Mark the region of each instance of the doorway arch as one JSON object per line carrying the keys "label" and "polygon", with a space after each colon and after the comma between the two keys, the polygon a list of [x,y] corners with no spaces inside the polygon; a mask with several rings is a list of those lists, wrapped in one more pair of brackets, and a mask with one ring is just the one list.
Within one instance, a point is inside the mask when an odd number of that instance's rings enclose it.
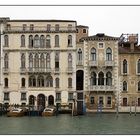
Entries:
{"label": "doorway arch", "polygon": [[45,95],[43,94],[39,94],[37,97],[37,105],[39,110],[43,110],[45,107]]}
{"label": "doorway arch", "polygon": [[51,94],[48,98],[48,105],[54,105],[54,98]]}
{"label": "doorway arch", "polygon": [[78,70],[76,73],[76,90],[83,90],[83,84],[84,78],[84,74],[83,70]]}
{"label": "doorway arch", "polygon": [[34,106],[35,104],[35,96],[31,95],[29,97],[29,104],[30,106]]}

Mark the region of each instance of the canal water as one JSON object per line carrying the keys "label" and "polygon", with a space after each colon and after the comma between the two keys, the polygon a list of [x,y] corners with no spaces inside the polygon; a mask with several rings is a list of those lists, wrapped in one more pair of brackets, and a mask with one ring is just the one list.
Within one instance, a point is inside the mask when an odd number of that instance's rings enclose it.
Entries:
{"label": "canal water", "polygon": [[21,117],[12,117],[0,116],[0,134],[32,134],[34,135],[39,134],[43,134],[47,135],[49,134],[53,135],[57,134],[67,134],[71,135],[76,134],[86,134],[95,135],[110,134],[140,134],[140,114],[137,114],[137,116],[126,114],[119,114],[119,115],[118,119],[115,114],[89,114],[82,116],[75,116],[73,117],[68,114],[59,114],[61,115],[50,117],[27,117],[29,116]]}

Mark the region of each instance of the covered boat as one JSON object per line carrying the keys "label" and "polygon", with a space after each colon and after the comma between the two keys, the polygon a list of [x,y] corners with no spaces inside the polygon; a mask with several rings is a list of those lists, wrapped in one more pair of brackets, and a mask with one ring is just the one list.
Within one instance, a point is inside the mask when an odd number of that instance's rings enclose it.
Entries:
{"label": "covered boat", "polygon": [[50,108],[48,107],[44,109],[42,113],[42,116],[54,116],[56,111],[56,109],[54,108]]}
{"label": "covered boat", "polygon": [[13,108],[15,109],[11,109],[7,114],[8,117],[19,117],[24,116],[25,112],[23,109],[19,108]]}

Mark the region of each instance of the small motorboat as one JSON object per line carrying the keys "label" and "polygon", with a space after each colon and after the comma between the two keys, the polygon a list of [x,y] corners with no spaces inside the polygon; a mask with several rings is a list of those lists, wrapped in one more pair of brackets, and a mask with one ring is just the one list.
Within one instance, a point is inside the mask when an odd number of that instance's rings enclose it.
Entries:
{"label": "small motorboat", "polygon": [[24,116],[25,112],[23,109],[19,108],[13,108],[15,109],[11,109],[7,114],[8,117],[19,117]]}
{"label": "small motorboat", "polygon": [[42,113],[42,116],[54,116],[56,111],[55,108],[50,108],[48,107],[44,109]]}

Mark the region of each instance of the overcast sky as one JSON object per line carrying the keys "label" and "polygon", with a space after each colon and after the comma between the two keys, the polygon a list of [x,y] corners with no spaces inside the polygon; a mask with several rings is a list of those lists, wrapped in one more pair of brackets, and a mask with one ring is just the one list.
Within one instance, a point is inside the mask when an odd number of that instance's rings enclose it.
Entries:
{"label": "overcast sky", "polygon": [[98,33],[104,33],[108,35],[116,36],[120,36],[123,33],[136,33],[140,34],[140,6],[39,6],[18,6],[14,6],[8,7],[4,6],[0,6],[0,17],[10,17],[10,19],[59,19],[76,20],[78,25],[84,25],[89,26],[89,35],[92,35]]}

